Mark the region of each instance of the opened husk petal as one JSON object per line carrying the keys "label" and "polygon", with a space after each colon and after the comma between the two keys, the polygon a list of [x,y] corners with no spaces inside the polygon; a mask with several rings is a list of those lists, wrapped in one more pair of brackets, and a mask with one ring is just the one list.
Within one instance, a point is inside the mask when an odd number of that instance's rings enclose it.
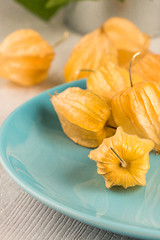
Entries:
{"label": "opened husk petal", "polygon": [[[89,157],[97,162],[97,172],[104,177],[107,189],[115,185],[119,185],[125,188],[131,187],[136,185],[140,185],[144,186],[146,183],[146,179],[145,175],[149,168],[149,152],[153,149],[154,145],[153,141],[145,139],[141,139],[134,135],[129,135],[124,132],[121,127],[118,127],[116,134],[112,137],[105,139],[101,145],[97,149],[90,151]],[[120,160],[121,159],[125,164],[123,165]],[[113,149],[117,154],[116,154],[110,149]],[[117,156],[118,155],[121,158],[119,159]]]}

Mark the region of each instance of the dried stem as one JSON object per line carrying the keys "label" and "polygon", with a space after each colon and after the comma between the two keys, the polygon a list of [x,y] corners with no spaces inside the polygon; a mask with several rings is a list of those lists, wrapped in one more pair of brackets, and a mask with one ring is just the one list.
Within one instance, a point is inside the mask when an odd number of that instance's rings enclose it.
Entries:
{"label": "dried stem", "polygon": [[63,37],[56,42],[52,45],[53,48],[57,47],[67,39],[69,35],[69,32],[68,31],[64,32],[64,33]]}
{"label": "dried stem", "polygon": [[160,37],[160,32],[159,31],[154,34],[150,35],[151,38],[155,38]]}
{"label": "dried stem", "polygon": [[127,165],[126,162],[122,159],[112,147],[109,148],[112,150],[112,151],[116,156],[119,160],[123,168],[124,166],[124,169]]}
{"label": "dried stem", "polygon": [[138,52],[134,54],[130,62],[129,69],[129,74],[131,87],[133,87],[133,85],[131,73],[132,64],[134,60],[137,56],[141,54],[141,52]]}

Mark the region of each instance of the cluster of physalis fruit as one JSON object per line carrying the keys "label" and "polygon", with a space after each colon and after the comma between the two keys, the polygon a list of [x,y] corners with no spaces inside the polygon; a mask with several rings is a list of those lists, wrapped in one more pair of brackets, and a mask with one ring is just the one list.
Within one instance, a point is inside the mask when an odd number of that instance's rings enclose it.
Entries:
{"label": "cluster of physalis fruit", "polygon": [[[160,151],[160,55],[150,52],[149,48],[151,37],[143,33],[131,22],[122,18],[115,17],[106,21],[101,27],[86,35],[82,38],[74,48],[72,53],[64,68],[64,73],[66,82],[72,81],[82,78],[87,78],[87,89],[85,90],[75,87],[69,88],[62,92],[51,97],[51,100],[60,120],[62,127],[66,135],[76,143],[89,148],[97,148],[90,152],[89,157],[97,162],[97,172],[104,177],[107,189],[118,184],[125,188],[137,185],[146,185],[146,174],[149,168],[149,153],[153,148],[158,154]],[[19,30],[9,35],[0,45],[0,77],[2,77],[25,86],[30,86],[42,82],[46,77],[51,63],[54,57],[54,53],[53,46],[49,45],[38,33],[32,30]]]}
{"label": "cluster of physalis fruit", "polygon": [[115,18],[111,18],[98,29],[83,37],[75,47],[65,67],[65,77],[67,82],[77,79],[87,77],[87,89],[85,90],[75,87],[69,88],[62,92],[51,97],[51,101],[57,113],[63,129],[66,135],[76,143],[89,148],[97,148],[90,152],[89,157],[97,162],[97,172],[104,177],[107,189],[117,184],[126,188],[146,184],[146,174],[149,168],[149,153],[153,148],[158,154],[160,151],[160,76],[159,72],[160,68],[160,56],[152,53],[148,50],[150,41],[150,37],[142,32],[132,23],[125,19]]}

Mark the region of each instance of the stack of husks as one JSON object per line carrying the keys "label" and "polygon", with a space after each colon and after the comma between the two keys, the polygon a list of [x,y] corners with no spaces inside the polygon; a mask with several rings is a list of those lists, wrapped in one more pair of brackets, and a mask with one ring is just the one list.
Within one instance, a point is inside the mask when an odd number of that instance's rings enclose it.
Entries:
{"label": "stack of husks", "polygon": [[160,151],[160,56],[149,51],[150,40],[150,36],[141,32],[133,23],[125,19],[117,18],[112,18],[107,21],[99,28],[83,37],[75,47],[65,67],[65,78],[67,83],[81,78],[87,78],[87,89],[83,90],[77,87],[69,88],[64,91],[51,97],[51,100],[58,115],[63,129],[67,136],[80,145],[91,148],[99,147],[89,153],[89,157],[97,162],[97,172],[105,178],[106,187],[108,188],[114,185],[121,185],[125,188],[132,186],[146,184],[146,174],[149,168],[149,153],[153,148],[158,154]]}

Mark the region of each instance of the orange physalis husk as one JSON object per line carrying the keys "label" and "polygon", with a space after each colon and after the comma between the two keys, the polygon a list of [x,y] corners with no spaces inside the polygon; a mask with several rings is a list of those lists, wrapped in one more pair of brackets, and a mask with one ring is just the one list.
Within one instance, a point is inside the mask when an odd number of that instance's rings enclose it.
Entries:
{"label": "orange physalis husk", "polygon": [[[96,71],[90,74],[88,78],[87,79],[87,88],[94,93],[99,96],[110,105],[111,101],[111,100],[115,94],[126,88],[130,86],[130,80],[128,71],[124,68],[120,67],[116,64],[110,61],[108,61],[106,65],[101,67]],[[140,77],[134,74],[132,74],[133,83],[135,83],[143,81]]]}
{"label": "orange physalis husk", "polygon": [[51,101],[56,111],[62,126],[63,130],[68,137],[78,144],[87,147],[91,147],[91,148],[99,146],[105,137],[111,135],[113,131],[108,130],[107,126],[105,125],[110,115],[110,110],[108,105],[101,99],[90,91],[81,89],[82,88],[74,87],[73,88],[69,88],[62,92],[51,97]]}
{"label": "orange physalis husk", "polygon": [[18,84],[25,86],[31,86],[40,83],[46,79],[51,62],[53,60],[54,54],[52,47],[40,36],[40,34],[33,30],[29,29],[21,29],[23,30],[18,30],[12,33],[6,37],[0,45],[0,77],[10,80]]}
{"label": "orange physalis husk", "polygon": [[132,68],[132,72],[139,75],[140,76],[145,80],[151,80],[160,83],[160,56],[159,54],[155,54],[150,52],[147,52],[141,59],[134,64],[133,64]]}
{"label": "orange physalis husk", "polygon": [[117,94],[113,97],[111,107],[112,105],[112,114],[115,122],[117,126],[121,126],[126,133],[131,134],[135,134],[142,138],[151,139],[155,144],[155,149],[159,154],[160,150],[160,86],[157,82],[146,81],[141,83],[138,83],[127,89]]}
{"label": "orange physalis husk", "polygon": [[150,43],[150,36],[146,34],[141,32],[132,22],[126,19],[118,17],[114,17],[109,19],[102,25],[106,34],[116,47],[118,51],[119,63],[122,66],[128,67],[130,62],[130,60],[134,54],[134,53],[139,52],[143,52],[148,50]]}
{"label": "orange physalis husk", "polygon": [[117,62],[117,52],[115,48],[104,32],[103,28],[100,28],[88,34],[83,37],[82,38],[74,48],[70,57],[68,61],[65,66],[64,71],[65,77],[65,81],[68,82],[83,78],[88,76],[91,73],[88,71],[83,71],[82,73],[81,69],[86,69],[93,70],[95,71],[99,66],[104,65],[105,62],[109,60],[116,62]]}
{"label": "orange physalis husk", "polygon": [[103,143],[96,149],[91,151],[88,158],[95,160],[97,163],[97,172],[104,177],[105,181],[106,187],[109,188],[116,185],[121,186],[125,188],[132,187],[136,185],[142,185],[142,186],[146,185],[146,177],[145,175],[150,167],[149,162],[149,152],[154,148],[154,144],[151,140],[138,138],[136,135],[129,135],[124,132],[121,127],[118,127],[116,134],[112,137],[104,139]]}

